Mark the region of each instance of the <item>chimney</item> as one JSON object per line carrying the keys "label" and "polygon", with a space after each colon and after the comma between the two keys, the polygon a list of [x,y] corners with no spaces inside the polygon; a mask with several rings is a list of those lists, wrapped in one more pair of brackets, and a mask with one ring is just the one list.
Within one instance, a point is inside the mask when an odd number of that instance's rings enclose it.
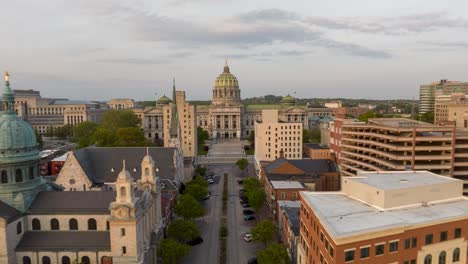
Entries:
{"label": "chimney", "polygon": [[285,150],[281,149],[279,154],[280,156],[280,158],[284,158],[284,151]]}

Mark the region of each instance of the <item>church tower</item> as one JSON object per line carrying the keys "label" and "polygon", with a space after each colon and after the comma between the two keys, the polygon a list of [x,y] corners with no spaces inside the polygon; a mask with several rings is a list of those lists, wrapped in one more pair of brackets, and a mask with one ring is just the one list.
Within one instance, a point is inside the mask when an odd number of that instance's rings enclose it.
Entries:
{"label": "church tower", "polygon": [[147,148],[147,152],[141,163],[141,180],[139,180],[138,185],[142,190],[147,191],[156,192],[157,190],[157,186],[158,180],[157,182],[155,163],[153,159],[149,154],[149,148]]}
{"label": "church tower", "polygon": [[181,130],[178,116],[177,99],[175,84],[175,79],[174,77],[173,84],[173,96],[171,112],[171,117],[169,135],[169,140],[168,147],[174,147],[179,149],[179,151],[182,147]]}
{"label": "church tower", "polygon": [[39,174],[39,164],[40,160],[39,153],[39,146],[36,139],[35,132],[29,124],[18,117],[15,111],[15,101],[14,94],[10,87],[10,81],[8,71],[5,74],[5,87],[2,94],[0,112],[0,200],[21,211],[26,211],[32,203],[38,192],[51,189],[47,182]]}

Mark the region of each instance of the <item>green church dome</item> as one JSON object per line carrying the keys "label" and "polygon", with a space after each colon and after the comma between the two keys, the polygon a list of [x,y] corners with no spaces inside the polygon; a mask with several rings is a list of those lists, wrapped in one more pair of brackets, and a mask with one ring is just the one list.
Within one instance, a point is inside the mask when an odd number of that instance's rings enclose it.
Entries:
{"label": "green church dome", "polygon": [[214,86],[217,87],[229,87],[238,88],[239,86],[238,80],[237,80],[236,76],[231,73],[229,67],[226,62],[226,64],[224,67],[224,71],[216,78]]}
{"label": "green church dome", "polygon": [[281,105],[288,106],[294,106],[296,101],[296,99],[288,94],[288,95],[282,98],[280,102]]}
{"label": "green church dome", "polygon": [[7,162],[29,160],[38,158],[38,145],[34,130],[29,124],[18,117],[14,108],[14,96],[9,84],[8,78],[8,74],[6,74],[6,85],[2,95],[1,103],[2,107],[0,114],[0,163]]}
{"label": "green church dome", "polygon": [[170,103],[171,101],[171,99],[164,95],[158,99],[157,103],[161,105],[166,105]]}

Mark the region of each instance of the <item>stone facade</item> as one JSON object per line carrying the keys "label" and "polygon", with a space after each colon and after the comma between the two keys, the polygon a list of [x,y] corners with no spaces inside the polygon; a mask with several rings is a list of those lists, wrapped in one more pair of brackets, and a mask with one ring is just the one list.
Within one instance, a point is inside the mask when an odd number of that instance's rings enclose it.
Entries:
{"label": "stone facade", "polygon": [[117,109],[115,110],[126,109],[132,109],[135,107],[135,103],[133,99],[111,99],[113,100],[109,100],[107,103],[111,109]]}

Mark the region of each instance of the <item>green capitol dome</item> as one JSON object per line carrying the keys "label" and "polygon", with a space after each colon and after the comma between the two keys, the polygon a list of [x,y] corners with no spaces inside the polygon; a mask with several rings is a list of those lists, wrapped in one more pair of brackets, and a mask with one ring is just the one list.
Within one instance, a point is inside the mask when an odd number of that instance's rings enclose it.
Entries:
{"label": "green capitol dome", "polygon": [[226,64],[224,67],[223,73],[222,73],[216,78],[214,86],[218,88],[226,87],[227,88],[239,88],[239,84],[237,79],[236,76],[231,73],[229,67],[226,62]]}
{"label": "green capitol dome", "polygon": [[160,105],[168,105],[171,101],[172,100],[165,95],[164,95],[158,99],[157,103]]}
{"label": "green capitol dome", "polygon": [[282,98],[280,102],[281,105],[286,106],[294,106],[296,102],[296,99],[288,94],[288,95]]}
{"label": "green capitol dome", "polygon": [[233,106],[237,106],[241,104],[239,84],[236,76],[231,73],[228,65],[226,60],[223,72],[217,77],[214,84],[212,105],[216,105]]}
{"label": "green capitol dome", "polygon": [[0,200],[24,212],[29,206],[38,192],[49,188],[47,183],[39,174],[39,164],[40,160],[39,153],[39,148],[34,131],[28,123],[20,119],[16,114],[14,105],[15,103],[14,95],[10,87],[8,71],[5,75],[5,87],[2,94],[0,113]]}

